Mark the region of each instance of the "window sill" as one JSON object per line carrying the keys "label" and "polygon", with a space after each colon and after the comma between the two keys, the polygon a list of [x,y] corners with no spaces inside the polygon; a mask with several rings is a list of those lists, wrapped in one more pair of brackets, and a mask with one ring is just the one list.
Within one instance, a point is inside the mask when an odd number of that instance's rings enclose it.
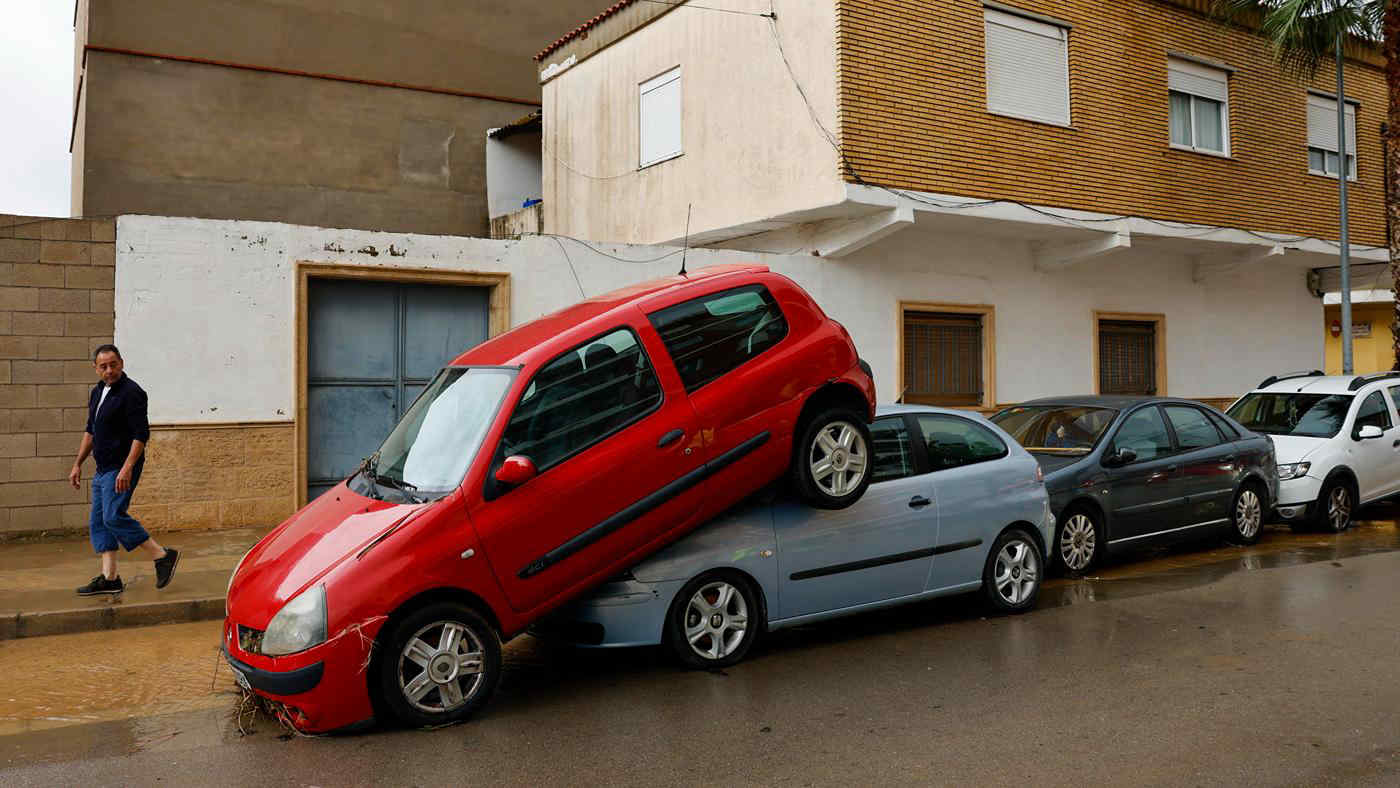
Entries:
{"label": "window sill", "polygon": [[657,159],[646,163],[639,164],[638,171],[641,171],[672,160],[679,158],[683,156],[683,150]]}
{"label": "window sill", "polygon": [[[1338,180],[1338,176],[1334,174],[1326,173],[1309,169],[1308,171],[1308,175],[1315,177],[1331,180]],[[1359,184],[1360,182],[1358,177],[1354,176],[1349,176],[1347,179],[1348,183],[1355,184]]]}
{"label": "window sill", "polygon": [[1196,154],[1229,161],[1238,161],[1239,158],[1227,152],[1219,152],[1206,149],[1201,149],[1172,143],[1168,145],[1168,150]]}
{"label": "window sill", "polygon": [[989,113],[997,116],[1019,120],[1042,125],[1074,131],[1079,130],[1070,123],[1062,123],[1057,121],[1044,118],[1017,114],[999,110],[988,108]]}

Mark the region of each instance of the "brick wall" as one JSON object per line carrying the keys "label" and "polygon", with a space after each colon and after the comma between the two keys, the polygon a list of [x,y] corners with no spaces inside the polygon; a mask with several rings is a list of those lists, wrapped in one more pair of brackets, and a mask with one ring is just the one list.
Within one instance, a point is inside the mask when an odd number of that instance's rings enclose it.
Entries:
{"label": "brick wall", "polygon": [[[1003,0],[1007,4],[1073,24],[1069,37],[1071,126],[1067,128],[994,115],[987,108],[982,0],[838,0],[839,113],[843,149],[862,179],[885,186],[1243,228],[1335,238],[1338,234],[1337,182],[1307,173],[1306,95],[1309,88],[1332,93],[1336,88],[1329,65],[1308,81],[1283,72],[1274,63],[1266,41],[1242,29],[1226,27],[1189,7],[1209,7],[1203,0]],[[1166,63],[1170,52],[1221,61],[1234,69],[1229,86],[1231,156],[1212,156],[1169,148]],[[1387,108],[1384,78],[1372,52],[1358,50],[1346,68],[1348,96],[1361,100],[1357,121],[1359,181],[1352,186],[1352,242],[1385,245],[1384,184],[1379,128]]]}
{"label": "brick wall", "polygon": [[[85,533],[89,510],[89,482],[95,469],[90,459],[84,466],[82,488],[74,490],[66,480],[85,428],[87,396],[97,379],[91,359],[96,346],[112,341],[114,328],[115,220],[58,220],[0,215],[0,539],[42,533]],[[295,442],[293,425],[154,425],[147,451],[147,463],[130,511],[155,534],[177,529],[274,526],[295,510]]]}
{"label": "brick wall", "polygon": [[85,527],[88,509],[87,483],[75,491],[66,479],[85,427],[87,395],[96,378],[91,359],[94,347],[113,340],[115,220],[56,220],[0,215],[0,534]]}

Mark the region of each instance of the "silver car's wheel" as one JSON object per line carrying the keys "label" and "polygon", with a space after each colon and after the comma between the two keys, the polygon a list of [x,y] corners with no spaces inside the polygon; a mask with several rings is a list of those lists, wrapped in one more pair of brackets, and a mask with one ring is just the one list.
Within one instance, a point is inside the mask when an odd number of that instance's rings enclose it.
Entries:
{"label": "silver car's wheel", "polygon": [[669,609],[665,629],[665,640],[680,661],[691,667],[710,669],[726,667],[742,660],[756,640],[762,629],[765,618],[762,599],[750,578],[734,570],[714,570],[696,577],[678,592]]}
{"label": "silver car's wheel", "polygon": [[1353,506],[1349,489],[1345,484],[1335,483],[1326,495],[1325,503],[1326,507],[1326,522],[1332,532],[1344,532],[1350,525]]}
{"label": "silver car's wheel", "polygon": [[869,464],[866,444],[859,430],[852,424],[841,420],[826,425],[818,434],[808,459],[812,478],[818,487],[826,494],[834,498],[840,498],[855,490],[864,478]]}
{"label": "silver car's wheel", "polygon": [[997,592],[1008,605],[1015,606],[1019,605],[1029,597],[1039,583],[1039,563],[1035,548],[1020,538],[1005,545],[997,556],[994,581]]}
{"label": "silver car's wheel", "polygon": [[1042,554],[1037,543],[1031,535],[1018,526],[1003,532],[992,546],[983,575],[983,594],[994,609],[1004,612],[1020,612],[1028,609],[1034,604],[1042,578]]}
{"label": "silver car's wheel", "polygon": [[1090,566],[1097,550],[1097,534],[1094,523],[1086,513],[1077,512],[1068,517],[1061,531],[1059,541],[1059,554],[1064,566],[1071,572],[1082,572]]}
{"label": "silver car's wheel", "polygon": [[685,635],[687,643],[697,656],[709,660],[721,660],[732,654],[742,642],[749,625],[749,612],[743,596],[736,587],[726,582],[719,581],[704,585],[691,596],[685,614]]}
{"label": "silver car's wheel", "polygon": [[484,662],[482,645],[478,635],[462,623],[455,621],[437,621],[421,628],[404,644],[398,659],[398,683],[405,700],[416,709],[435,714],[451,712],[466,705],[473,697],[482,683]]}

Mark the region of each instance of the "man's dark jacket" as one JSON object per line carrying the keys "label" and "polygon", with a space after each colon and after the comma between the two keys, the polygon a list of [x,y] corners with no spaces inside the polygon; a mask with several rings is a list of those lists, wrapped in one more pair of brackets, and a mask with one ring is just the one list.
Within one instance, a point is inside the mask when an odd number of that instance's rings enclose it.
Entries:
{"label": "man's dark jacket", "polygon": [[[147,395],[137,383],[123,374],[107,394],[106,400],[102,402],[102,391],[106,384],[100,381],[90,392],[86,431],[93,436],[93,453],[98,473],[120,470],[130,452],[133,441],[148,442],[150,433],[147,413]],[[144,452],[133,469],[133,485],[139,477],[145,457]]]}

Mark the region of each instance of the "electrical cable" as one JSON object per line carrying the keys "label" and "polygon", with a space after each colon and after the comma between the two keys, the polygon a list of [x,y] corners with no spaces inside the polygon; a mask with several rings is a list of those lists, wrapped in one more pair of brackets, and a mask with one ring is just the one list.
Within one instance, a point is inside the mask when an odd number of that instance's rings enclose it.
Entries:
{"label": "electrical cable", "polygon": [[586,292],[583,287],[573,263],[562,243],[557,237],[553,239],[558,246],[567,263],[582,297],[586,300],[587,298]]}

